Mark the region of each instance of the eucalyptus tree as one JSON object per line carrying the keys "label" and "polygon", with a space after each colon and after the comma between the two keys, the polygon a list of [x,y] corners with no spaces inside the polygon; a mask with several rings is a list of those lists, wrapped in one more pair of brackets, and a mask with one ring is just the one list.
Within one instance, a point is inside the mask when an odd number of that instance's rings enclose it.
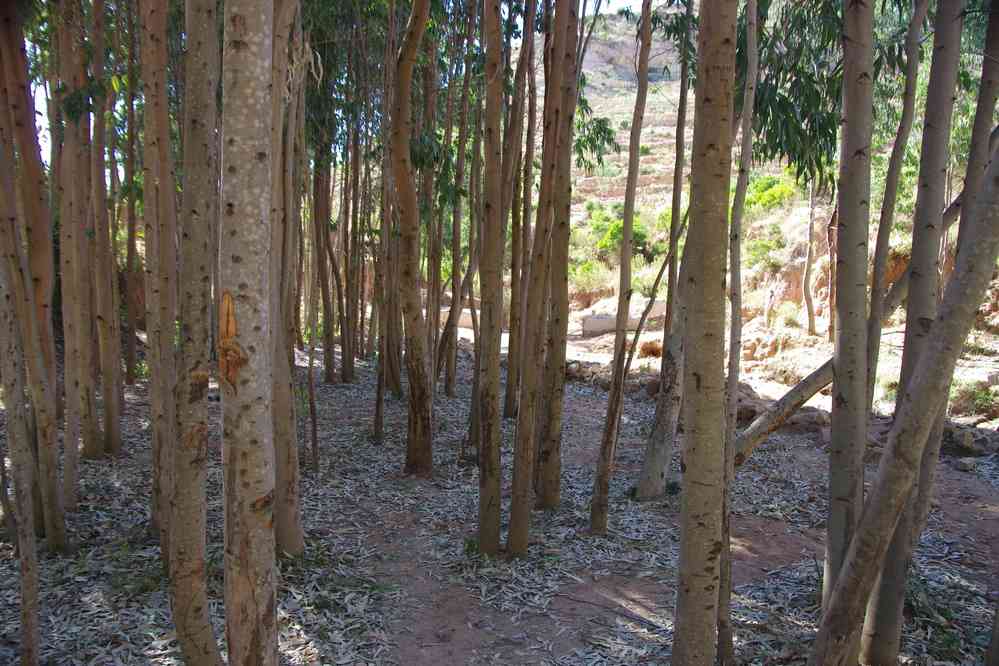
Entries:
{"label": "eucalyptus tree", "polygon": [[273,437],[271,328],[281,321],[271,309],[271,147],[271,85],[274,31],[271,1],[231,0],[225,4],[222,61],[222,129],[220,218],[222,245],[220,253],[219,382],[222,393],[223,419],[226,566],[225,574],[226,633],[230,663],[276,666],[278,661],[274,514],[275,454]]}
{"label": "eucalyptus tree", "polygon": [[613,468],[623,396],[627,326],[630,314],[632,234],[635,202],[640,164],[640,148],[648,85],[648,74],[652,35],[652,19],[651,0],[643,0],[636,42],[638,88],[630,127],[628,169],[625,193],[620,258],[619,279],[612,380],[601,443],[601,450],[591,503],[591,531],[604,534],[607,530],[609,481]]}
{"label": "eucalyptus tree", "polygon": [[222,663],[210,620],[206,574],[206,539],[207,507],[206,484],[209,423],[207,397],[210,375],[211,266],[215,259],[212,216],[217,214],[218,188],[218,143],[215,136],[217,116],[216,97],[219,80],[219,37],[216,28],[216,3],[212,0],[186,0],[185,27],[187,46],[185,67],[184,140],[184,177],[180,245],[179,333],[180,343],[177,391],[178,440],[169,447],[175,476],[170,522],[173,527],[170,549],[172,615],[185,663],[212,666]]}
{"label": "eucalyptus tree", "polygon": [[726,0],[703,1],[699,9],[697,81],[691,172],[691,227],[684,264],[692,278],[686,285],[684,335],[685,366],[683,419],[685,427],[682,452],[683,486],[680,515],[680,552],[673,660],[686,665],[714,664],[717,651],[717,621],[720,547],[724,493],[725,405],[724,394],[724,269],[727,245],[735,73],[737,2]]}

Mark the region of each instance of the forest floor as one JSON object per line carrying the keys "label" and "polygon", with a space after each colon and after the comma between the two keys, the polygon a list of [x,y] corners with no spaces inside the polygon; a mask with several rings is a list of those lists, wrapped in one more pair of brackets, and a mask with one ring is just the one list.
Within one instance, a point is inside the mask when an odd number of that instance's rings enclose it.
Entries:
{"label": "forest floor", "polygon": [[[555,512],[534,512],[529,556],[516,560],[484,560],[475,551],[478,488],[476,468],[458,460],[470,396],[470,355],[462,352],[456,398],[437,397],[435,405],[435,474],[429,481],[403,477],[406,401],[387,398],[384,443],[371,442],[375,374],[372,366],[361,362],[354,384],[317,384],[320,473],[311,472],[306,427],[307,403],[300,401],[303,509],[308,548],[302,557],[282,559],[279,598],[280,649],[288,664],[626,664],[669,663],[677,565],[679,495],[644,504],[630,500],[654,406],[642,391],[626,397],[617,468],[611,487],[610,532],[605,538],[587,534],[589,501],[607,394],[593,383],[569,382],[565,399],[562,506]],[[147,531],[150,488],[149,407],[144,383],[126,389],[125,454],[115,461],[83,461],[79,510],[67,518],[76,551],[66,556],[41,558],[43,653],[48,664],[180,664],[158,547]],[[733,488],[734,614],[739,663],[758,664],[804,663],[817,620],[826,504],[826,465],[820,431],[798,428],[779,431],[739,469]],[[940,467],[935,506],[913,562],[904,645],[907,663],[977,663],[986,646],[999,570],[999,458],[980,458],[972,471],[960,471],[946,461]],[[213,392],[211,456],[209,460],[209,585],[216,631],[222,635],[222,505],[219,401]],[[17,567],[10,544],[0,541],[0,664],[13,661],[18,640]],[[504,421],[504,509],[508,506],[514,420]],[[305,369],[300,366],[298,379],[304,395]]]}

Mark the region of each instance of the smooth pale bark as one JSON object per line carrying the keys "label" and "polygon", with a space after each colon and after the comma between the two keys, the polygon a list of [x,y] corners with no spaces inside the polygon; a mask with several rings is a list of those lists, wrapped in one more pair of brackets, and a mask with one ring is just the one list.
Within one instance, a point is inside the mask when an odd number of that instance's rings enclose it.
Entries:
{"label": "smooth pale bark", "polygon": [[648,86],[648,72],[651,43],[651,0],[643,0],[637,48],[637,68],[638,86],[630,130],[628,168],[625,189],[619,274],[619,279],[612,378],[598,464],[595,476],[590,515],[590,530],[596,534],[606,534],[608,519],[608,498],[610,479],[613,469],[623,397],[627,326],[630,314],[632,236],[635,202],[640,164],[640,148]]}
{"label": "smooth pale bark", "polygon": [[886,269],[899,184],[903,163],[913,123],[920,61],[920,43],[930,0],[915,0],[905,39],[905,83],[902,98],[902,110],[885,177],[885,185],[874,253],[868,323],[868,382],[867,409],[871,410],[876,379],[886,292]]}
{"label": "smooth pale bark", "polygon": [[578,17],[574,10],[569,14],[562,81],[563,106],[561,112],[553,205],[553,220],[549,252],[548,273],[549,286],[547,352],[537,439],[538,453],[536,487],[539,507],[547,509],[556,508],[560,502],[562,469],[561,460],[562,415],[565,383],[567,332],[569,315],[568,280],[572,186],[571,172],[572,167],[573,118],[578,95],[577,61],[568,55],[576,49],[576,28]]}
{"label": "smooth pale bark", "polygon": [[219,319],[219,381],[223,398],[224,485],[225,489],[225,600],[229,663],[236,664],[276,666],[278,659],[277,642],[275,540],[274,530],[275,466],[271,398],[271,327],[281,320],[270,310],[271,278],[271,118],[270,107],[273,9],[270,1],[230,0],[225,4],[222,68],[223,80],[221,222],[220,283],[222,289]]}
{"label": "smooth pale bark", "polygon": [[210,620],[206,575],[206,478],[209,423],[207,397],[210,374],[210,353],[211,265],[214,260],[210,221],[218,194],[218,164],[216,152],[216,96],[219,74],[219,39],[216,27],[216,4],[214,0],[187,0],[185,8],[186,54],[185,58],[184,145],[184,180],[181,227],[181,259],[179,313],[180,346],[177,391],[178,440],[170,445],[175,473],[171,520],[170,556],[173,617],[185,664],[211,666],[222,663]]}
{"label": "smooth pale bark", "polygon": [[[502,261],[503,257],[502,172],[494,167],[484,170],[484,216],[481,229],[482,255],[479,268],[481,287],[481,357],[479,363],[479,392],[480,440],[479,473],[479,549],[484,555],[495,556],[500,549],[500,526],[501,478],[500,457],[501,435],[500,388],[500,349],[503,313]],[[485,0],[483,18],[485,41],[485,80],[484,148],[486,162],[494,166],[502,162],[501,117],[504,79],[501,75],[502,47],[500,0]]]}
{"label": "smooth pale bark", "polygon": [[397,78],[393,111],[393,122],[391,136],[392,174],[396,187],[400,221],[400,269],[402,305],[405,322],[406,361],[409,389],[408,430],[405,473],[426,476],[431,475],[433,466],[432,451],[431,396],[427,357],[425,327],[419,288],[419,272],[420,236],[419,209],[410,156],[412,76],[416,57],[429,15],[429,0],[415,0],[397,60],[396,74]]}
{"label": "smooth pale bark", "polygon": [[[659,497],[665,493],[677,430],[682,397],[683,351],[682,332],[675,314],[679,299],[678,268],[679,264],[678,249],[682,215],[683,175],[686,158],[685,143],[689,85],[690,56],[684,48],[681,52],[680,85],[677,115],[674,168],[671,201],[670,244],[670,260],[667,277],[667,310],[664,324],[663,349],[660,371],[660,386],[657,398],[652,431],[646,443],[646,448],[635,496],[637,500],[647,500]],[[685,17],[687,26],[691,25],[693,18],[693,3],[687,3]]]}
{"label": "smooth pale bark", "polygon": [[[16,305],[10,285],[13,281],[7,273],[7,266],[0,266],[0,355],[0,367],[6,416],[6,439],[10,452],[15,490],[17,550],[19,569],[20,663],[25,666],[34,666],[39,663],[40,640],[39,631],[39,577],[34,522],[32,492],[34,481],[34,464],[26,415],[30,414],[26,402],[24,349],[16,321]],[[3,224],[17,221],[4,219]],[[4,458],[0,455],[0,466]]]}
{"label": "smooth pale bark", "polygon": [[[833,362],[834,376],[829,453],[829,508],[822,601],[827,604],[838,577],[863,507],[863,455],[867,430],[867,349],[866,345],[868,239],[873,109],[873,4],[843,0],[843,124],[840,153],[835,279],[835,342]],[[851,649],[855,661],[858,635],[855,630]]]}
{"label": "smooth pale bark", "polygon": [[813,181],[810,185],[809,200],[809,211],[807,231],[805,265],[802,280],[802,291],[807,320],[807,333],[812,336],[816,335],[815,313],[811,289],[812,279],[812,271],[814,260],[814,229],[815,207],[815,185]]}
{"label": "smooth pale bark", "polygon": [[724,384],[724,296],[731,165],[733,97],[735,69],[737,1],[706,0],[700,5],[694,135],[691,166],[691,229],[687,242],[685,280],[686,320],[684,324],[684,390],[683,487],[680,517],[681,530],[676,623],[673,658],[677,664],[706,665],[715,663],[724,487],[725,413]]}
{"label": "smooth pale bark", "polygon": [[[118,313],[115,309],[114,285],[117,279],[116,264],[113,255],[108,208],[109,204],[105,176],[106,125],[104,111],[106,101],[100,100],[95,106],[90,161],[91,198],[94,221],[96,255],[93,274],[95,301],[95,315],[101,376],[101,393],[104,409],[103,454],[118,455],[121,449],[121,419],[122,411],[120,382],[121,344]],[[92,7],[92,77],[98,81],[103,81],[105,74],[105,0],[94,0]],[[114,93],[109,86],[103,95],[113,98]]]}
{"label": "smooth pale bark", "polygon": [[734,450],[739,402],[739,385],[742,333],[742,295],[741,260],[742,223],[753,155],[753,125],[755,114],[755,98],[759,64],[758,37],[758,13],[756,0],[748,0],[745,6],[746,20],[746,49],[747,67],[745,78],[741,127],[740,159],[736,188],[732,205],[729,235],[729,272],[730,324],[726,386],[725,474],[724,487],[722,553],[720,567],[720,582],[718,616],[718,663],[722,665],[732,664],[735,660],[731,617],[732,565],[731,561],[729,487],[734,477]]}
{"label": "smooth pale bark", "polygon": [[520,402],[517,419],[511,499],[510,520],[507,549],[511,556],[524,556],[527,551],[532,507],[531,496],[535,464],[535,420],[538,412],[539,388],[541,377],[543,346],[542,331],[549,243],[553,216],[555,181],[557,165],[557,142],[564,103],[562,89],[563,67],[558,66],[566,56],[567,29],[570,12],[575,10],[571,1],[555,6],[554,25],[551,29],[550,66],[546,79],[545,91],[544,134],[542,152],[541,183],[526,301]]}
{"label": "smooth pale bark", "polygon": [[813,666],[838,666],[850,663],[857,658],[851,649],[853,636],[862,618],[867,599],[881,569],[895,528],[919,474],[924,448],[947,394],[948,384],[992,274],[999,250],[999,163],[993,162],[986,173],[985,186],[969,212],[965,229],[966,242],[958,254],[956,266],[935,319],[927,323],[930,330],[926,346],[917,363],[909,383],[902,389],[877,475],[870,489],[864,512],[855,532],[835,586],[826,605],[809,663]]}
{"label": "smooth pale bark", "polygon": [[[960,0],[938,0],[934,22],[934,42],[921,146],[920,165],[909,272],[910,285],[906,311],[906,325],[899,386],[908,386],[920,357],[926,349],[928,333],[926,323],[936,316],[939,280],[939,255],[947,171],[950,158],[949,145],[959,61],[964,1]],[[911,497],[897,524],[880,577],[871,594],[861,642],[861,663],[875,665],[896,664],[904,620],[903,611],[907,576],[913,545],[916,492]],[[934,450],[935,443],[926,447],[926,451]]]}

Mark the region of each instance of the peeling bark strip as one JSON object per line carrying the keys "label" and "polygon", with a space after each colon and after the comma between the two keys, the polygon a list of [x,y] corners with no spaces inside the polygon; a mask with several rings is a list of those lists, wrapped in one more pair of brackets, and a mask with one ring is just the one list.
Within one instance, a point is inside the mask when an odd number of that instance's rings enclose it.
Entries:
{"label": "peeling bark strip", "polygon": [[229,290],[224,290],[222,294],[219,318],[219,364],[220,378],[224,384],[235,396],[238,392],[236,382],[241,368],[247,363],[248,359],[244,350],[237,340],[238,330],[234,300]]}

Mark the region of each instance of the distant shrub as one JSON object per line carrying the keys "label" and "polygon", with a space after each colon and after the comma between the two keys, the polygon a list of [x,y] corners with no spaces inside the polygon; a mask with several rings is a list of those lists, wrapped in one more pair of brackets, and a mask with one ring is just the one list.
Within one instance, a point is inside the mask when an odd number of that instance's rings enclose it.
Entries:
{"label": "distant shrub", "polygon": [[781,262],[778,253],[786,247],[786,241],[780,227],[776,222],[769,226],[764,234],[758,237],[750,239],[745,242],[746,259],[747,265],[751,268],[762,266],[767,272],[776,273],[781,268]]}
{"label": "distant shrub", "polygon": [[651,153],[651,149],[649,146],[645,145],[641,145],[639,149],[639,152],[640,156],[649,156]]}
{"label": "distant shrub", "polygon": [[588,260],[570,267],[570,281],[576,291],[594,291],[603,288],[612,283],[613,277],[612,272],[603,262]]}
{"label": "distant shrub", "polygon": [[793,179],[787,176],[764,175],[751,182],[748,186],[745,205],[747,210],[769,211],[786,204],[795,196],[797,189]]}
{"label": "distant shrub", "polygon": [[950,392],[950,413],[959,416],[982,416],[990,419],[999,417],[999,392],[994,388],[983,382],[955,382],[952,386]]}
{"label": "distant shrub", "polygon": [[629,119],[625,119],[621,121],[619,126],[621,130],[630,130],[631,126],[631,120]]}

